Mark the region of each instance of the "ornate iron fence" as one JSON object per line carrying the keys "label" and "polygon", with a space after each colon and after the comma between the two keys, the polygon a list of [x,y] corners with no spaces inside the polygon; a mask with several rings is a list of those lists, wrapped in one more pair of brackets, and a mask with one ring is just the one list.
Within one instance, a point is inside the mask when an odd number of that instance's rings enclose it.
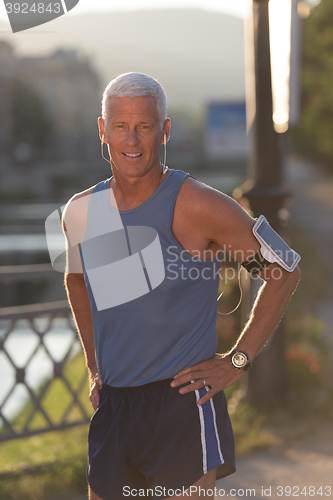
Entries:
{"label": "ornate iron fence", "polygon": [[[0,369],[2,373],[0,384],[0,442],[71,427],[89,422],[90,417],[87,394],[87,376],[80,343],[67,301],[59,301],[33,305],[4,308],[0,309]],[[59,389],[61,391],[62,405],[61,411],[50,411],[48,402]],[[73,365],[75,365],[75,376],[73,377]]]}

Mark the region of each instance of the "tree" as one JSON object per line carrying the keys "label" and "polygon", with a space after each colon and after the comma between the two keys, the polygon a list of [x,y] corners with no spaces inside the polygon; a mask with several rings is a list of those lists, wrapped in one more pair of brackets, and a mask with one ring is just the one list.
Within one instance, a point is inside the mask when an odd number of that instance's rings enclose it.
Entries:
{"label": "tree", "polygon": [[333,122],[333,31],[333,0],[323,0],[317,6],[313,8],[310,16],[304,21],[303,34],[302,105],[302,114],[300,124],[294,136],[297,151],[303,155],[319,160],[333,173],[333,142],[332,138]]}

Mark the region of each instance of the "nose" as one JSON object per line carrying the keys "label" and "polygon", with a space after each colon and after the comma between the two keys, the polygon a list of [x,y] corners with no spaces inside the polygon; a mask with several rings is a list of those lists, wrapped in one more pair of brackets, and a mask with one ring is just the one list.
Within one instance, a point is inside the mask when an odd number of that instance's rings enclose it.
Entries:
{"label": "nose", "polygon": [[128,130],[126,138],[126,141],[125,141],[127,145],[132,147],[133,146],[137,145],[139,142],[138,134],[137,134],[136,130],[131,128],[131,129]]}

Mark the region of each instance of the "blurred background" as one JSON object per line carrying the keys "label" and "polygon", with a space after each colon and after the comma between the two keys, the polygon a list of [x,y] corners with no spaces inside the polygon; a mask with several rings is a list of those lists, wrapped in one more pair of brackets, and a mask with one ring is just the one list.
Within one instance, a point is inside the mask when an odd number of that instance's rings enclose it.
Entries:
{"label": "blurred background", "polygon": [[[65,204],[71,196],[111,176],[110,166],[101,158],[97,124],[104,87],[121,72],[138,71],[156,77],[166,90],[172,135],[167,148],[167,166],[185,171],[234,198],[255,217],[264,213],[273,226],[303,258],[300,264],[302,278],[282,323],[243,381],[226,392],[235,434],[240,474],[228,478],[229,484],[238,488],[252,487],[259,488],[280,483],[315,488],[315,498],[320,498],[332,483],[333,450],[332,441],[333,307],[332,264],[333,238],[333,3],[329,0],[106,0],[81,0],[69,13],[44,25],[13,34],[2,2],[0,11],[0,498],[30,500],[85,497],[87,423],[91,415],[84,361],[66,299],[62,275],[51,268],[45,236],[45,218]],[[240,308],[231,315],[217,317],[219,352],[230,350],[246,319],[258,285],[242,275],[243,300]],[[237,272],[232,280],[224,270],[224,294],[218,305],[221,313],[231,311],[240,300]],[[257,468],[249,467],[248,455]]]}

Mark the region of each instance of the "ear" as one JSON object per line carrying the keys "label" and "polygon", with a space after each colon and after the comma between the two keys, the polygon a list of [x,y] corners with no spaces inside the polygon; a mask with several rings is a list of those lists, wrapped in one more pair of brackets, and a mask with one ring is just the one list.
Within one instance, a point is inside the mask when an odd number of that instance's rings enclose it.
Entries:
{"label": "ear", "polygon": [[169,118],[167,118],[164,123],[163,126],[163,131],[162,144],[164,144],[164,139],[167,143],[170,137],[170,133],[171,121]]}
{"label": "ear", "polygon": [[107,141],[105,135],[105,123],[103,118],[101,117],[99,117],[98,120],[99,136],[102,142],[107,143]]}

